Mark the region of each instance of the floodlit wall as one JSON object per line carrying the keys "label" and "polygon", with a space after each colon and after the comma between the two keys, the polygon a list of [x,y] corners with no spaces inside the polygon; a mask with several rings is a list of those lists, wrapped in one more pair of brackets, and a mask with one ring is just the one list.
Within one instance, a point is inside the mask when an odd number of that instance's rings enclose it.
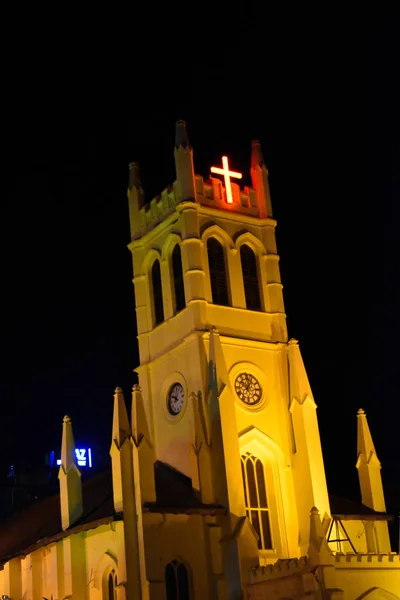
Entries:
{"label": "floodlit wall", "polygon": [[14,558],[6,563],[0,573],[0,595],[7,595],[13,600],[42,600],[46,598],[61,599],[72,595],[73,600],[105,600],[106,586],[110,572],[114,571],[119,581],[123,582],[124,564],[124,550],[123,521],[98,526],[90,530],[70,535],[58,541],[44,545],[24,556]]}

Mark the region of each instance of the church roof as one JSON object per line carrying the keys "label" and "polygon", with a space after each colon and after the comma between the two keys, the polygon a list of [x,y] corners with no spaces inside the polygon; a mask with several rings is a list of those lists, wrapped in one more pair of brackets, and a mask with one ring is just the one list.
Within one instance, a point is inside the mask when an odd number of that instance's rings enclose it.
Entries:
{"label": "church roof", "polygon": [[332,516],[344,520],[384,520],[388,521],[392,520],[392,516],[382,512],[378,512],[361,503],[331,494],[329,494],[329,498]]}
{"label": "church roof", "polygon": [[[30,553],[35,547],[48,544],[51,540],[60,539],[69,533],[62,531],[61,522],[59,493],[39,501],[16,513],[0,524],[0,563],[6,562],[13,556]],[[83,505],[84,511],[82,517],[71,527],[74,531],[92,528],[101,524],[115,519],[113,505],[111,471],[106,471],[84,482],[82,487],[83,495]]]}
{"label": "church roof", "polygon": [[146,503],[144,506],[144,511],[159,513],[180,514],[225,514],[226,510],[223,506],[215,504],[204,504],[193,494],[192,482],[190,478],[168,465],[160,461],[156,461],[154,466],[156,493],[156,503]]}
{"label": "church roof", "polygon": [[[60,512],[60,498],[58,493],[41,500],[14,514],[0,524],[0,564],[7,562],[11,557],[23,554],[27,554],[36,548],[61,539],[70,533],[90,529],[117,519],[122,519],[122,515],[114,513],[113,499],[112,478],[111,470],[109,469],[83,482],[82,486],[83,502],[83,516],[66,531],[62,531]],[[158,460],[154,466],[156,489],[156,502],[144,504],[144,512],[179,514],[224,514],[226,509],[217,505],[204,505],[194,496],[190,478]]]}

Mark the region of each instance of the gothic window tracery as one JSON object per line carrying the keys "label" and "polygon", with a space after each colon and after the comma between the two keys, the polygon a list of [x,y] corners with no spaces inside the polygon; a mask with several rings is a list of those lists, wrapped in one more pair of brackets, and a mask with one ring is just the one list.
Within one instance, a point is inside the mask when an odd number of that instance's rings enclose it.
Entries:
{"label": "gothic window tracery", "polygon": [[189,577],[187,567],[180,561],[174,560],[166,565],[165,572],[165,576],[166,594],[167,600],[190,600],[189,581]]}
{"label": "gothic window tracery", "polygon": [[175,311],[178,312],[183,309],[186,305],[185,300],[184,279],[183,274],[181,252],[180,245],[176,244],[173,250],[172,255],[172,270],[174,290],[175,300]]}
{"label": "gothic window tracery", "polygon": [[272,542],[269,510],[266,491],[264,466],[260,459],[246,451],[241,457],[241,463],[242,473],[245,495],[245,506],[247,515],[259,537],[258,542],[258,546],[260,550],[272,550]]}
{"label": "gothic window tracery", "polygon": [[247,244],[243,244],[240,248],[240,253],[244,287],[246,302],[246,306],[249,310],[260,311],[262,310],[258,276],[257,261],[256,257],[252,249]]}
{"label": "gothic window tracery", "polygon": [[161,278],[160,263],[158,259],[156,259],[153,264],[151,269],[152,291],[153,298],[154,316],[154,324],[157,325],[163,322],[164,320],[163,298]]}
{"label": "gothic window tracery", "polygon": [[225,255],[224,250],[220,242],[215,237],[210,237],[207,242],[207,247],[210,279],[213,303],[224,306],[230,306],[228,288],[226,268]]}

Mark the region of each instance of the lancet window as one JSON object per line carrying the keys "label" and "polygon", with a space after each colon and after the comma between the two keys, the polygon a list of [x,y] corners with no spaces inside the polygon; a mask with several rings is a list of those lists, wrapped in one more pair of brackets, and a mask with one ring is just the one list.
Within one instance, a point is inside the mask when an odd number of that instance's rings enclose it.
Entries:
{"label": "lancet window", "polygon": [[225,257],[224,249],[218,240],[214,237],[210,237],[207,242],[208,259],[212,294],[212,300],[214,304],[226,306],[230,305],[229,299]]}
{"label": "lancet window", "polygon": [[117,593],[116,589],[117,585],[117,577],[114,570],[112,570],[109,575],[108,580],[108,593],[107,600],[117,600]]}
{"label": "lancet window", "polygon": [[258,311],[262,310],[261,302],[258,273],[256,256],[251,248],[247,244],[243,244],[240,248],[240,253],[243,277],[244,287],[246,302],[246,307],[251,310]]}
{"label": "lancet window", "polygon": [[157,325],[163,322],[164,320],[163,298],[162,289],[161,277],[160,264],[158,258],[153,263],[151,272],[152,286],[153,297],[154,317],[154,324]]}
{"label": "lancet window", "polygon": [[174,288],[175,302],[175,311],[178,312],[185,307],[185,297],[184,282],[182,264],[181,252],[180,245],[176,244],[173,250],[172,255],[172,271]]}
{"label": "lancet window", "polygon": [[188,571],[184,564],[176,559],[166,565],[165,574],[166,594],[167,600],[190,600],[189,581]]}
{"label": "lancet window", "polygon": [[243,480],[245,495],[245,506],[247,515],[259,537],[258,542],[258,546],[260,550],[268,550],[272,549],[272,540],[271,533],[270,518],[265,481],[264,464],[255,456],[247,452],[241,456],[241,463]]}

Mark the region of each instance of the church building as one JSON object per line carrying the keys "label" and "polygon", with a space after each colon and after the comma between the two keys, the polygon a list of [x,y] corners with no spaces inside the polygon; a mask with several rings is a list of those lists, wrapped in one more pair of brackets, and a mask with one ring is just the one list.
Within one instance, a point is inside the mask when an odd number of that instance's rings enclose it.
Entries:
{"label": "church building", "polygon": [[175,148],[176,181],[146,205],[137,163],[130,164],[128,195],[140,364],[136,368],[139,384],[133,387],[131,415],[127,410],[122,389],[115,389],[110,455],[112,469],[83,482],[76,461],[71,418],[64,417],[59,477],[60,493],[25,508],[0,525],[0,597],[21,600],[400,600],[400,556],[391,550],[380,466],[364,410],[357,413],[358,454],[355,458],[363,504],[338,499],[328,494],[315,403],[297,340],[288,337],[267,169],[258,140],[251,143],[251,187],[240,186],[241,174],[230,169],[228,157],[222,157],[220,166],[211,167],[208,179],[194,173],[193,152],[183,120],[176,123]]}

